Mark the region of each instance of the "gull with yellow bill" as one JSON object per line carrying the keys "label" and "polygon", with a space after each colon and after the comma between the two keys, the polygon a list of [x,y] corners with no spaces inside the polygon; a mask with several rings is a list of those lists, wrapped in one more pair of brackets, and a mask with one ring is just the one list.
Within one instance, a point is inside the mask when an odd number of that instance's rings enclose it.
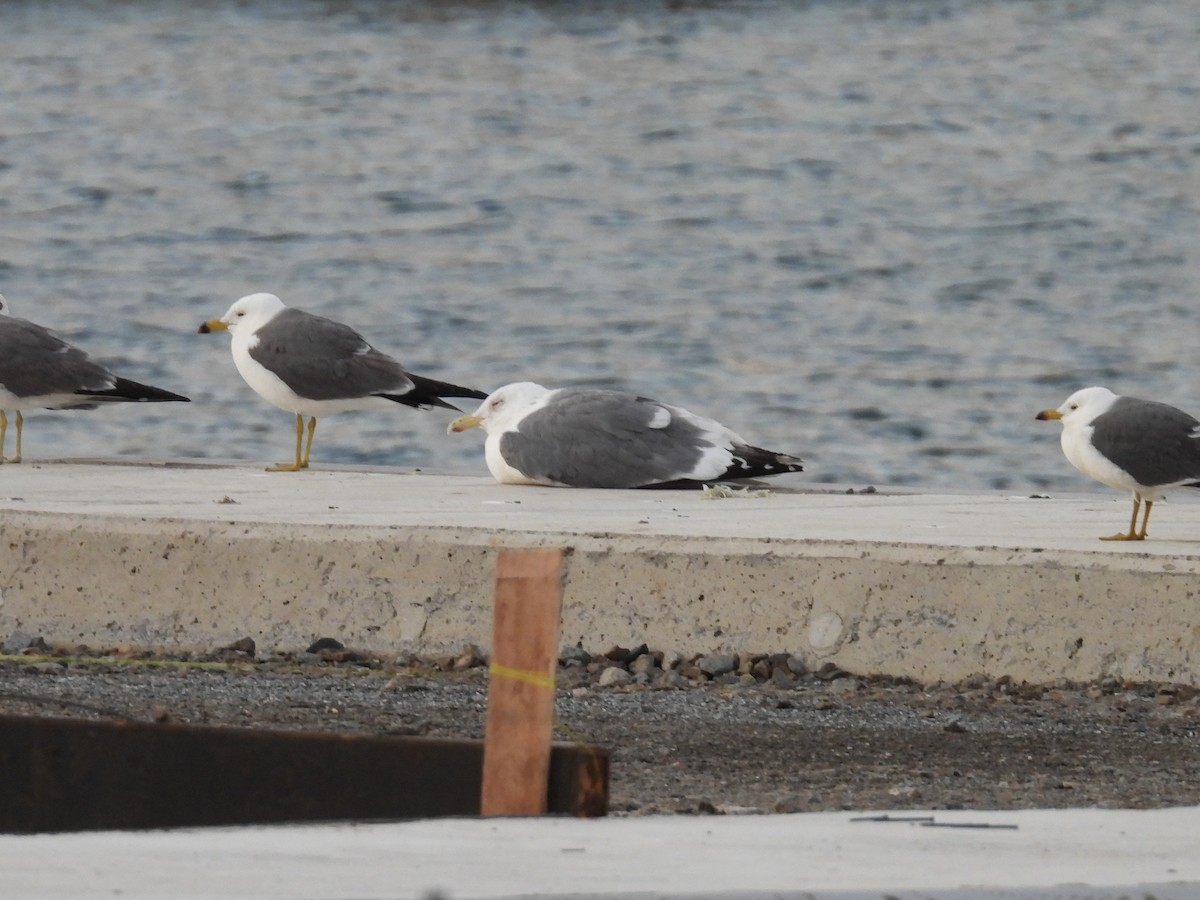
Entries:
{"label": "gull with yellow bill", "polygon": [[[1163,498],[1168,490],[1180,487],[1200,487],[1200,420],[1183,411],[1164,403],[1117,395],[1104,387],[1090,387],[1074,392],[1059,408],[1043,410],[1035,417],[1039,420],[1060,420],[1062,424],[1061,445],[1068,460],[1081,472],[1111,487],[1131,492],[1133,499],[1133,510],[1128,531],[1100,539],[1118,541],[1140,541],[1146,538],[1148,521],[1152,505]],[[1140,531],[1137,526],[1139,508],[1145,504]]]}
{"label": "gull with yellow bill", "polygon": [[448,427],[456,433],[480,426],[486,431],[485,460],[494,478],[501,483],[602,488],[692,487],[720,481],[753,478],[803,470],[800,458],[751,446],[735,432],[713,420],[677,407],[628,393],[609,390],[571,388],[551,389],[529,381],[506,385],[489,395],[475,413],[457,418]]}
{"label": "gull with yellow bill", "polygon": [[[339,322],[285,306],[279,297],[268,293],[255,293],[238,299],[222,317],[205,322],[197,329],[201,333],[229,330],[235,366],[249,386],[268,402],[295,415],[295,461],[278,464],[268,471],[297,471],[308,468],[317,418],[341,412],[401,405],[423,409],[435,406],[459,411],[442,397],[484,398],[484,392],[407,373],[398,361],[372,347],[358,332]],[[306,444],[304,440],[304,416],[309,416]]]}

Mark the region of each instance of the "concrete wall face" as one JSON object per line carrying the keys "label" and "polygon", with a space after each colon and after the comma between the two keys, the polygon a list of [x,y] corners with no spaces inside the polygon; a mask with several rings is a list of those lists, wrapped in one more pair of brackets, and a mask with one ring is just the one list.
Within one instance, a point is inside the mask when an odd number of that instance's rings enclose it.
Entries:
{"label": "concrete wall face", "polygon": [[224,523],[8,513],[0,527],[0,636],[17,629],[43,635],[50,643],[192,649],[253,637],[261,649],[297,649],[324,635],[379,654],[455,652],[465,641],[489,646],[494,559],[499,546],[568,546],[561,641],[595,651],[645,642],[655,649],[695,652],[793,652],[813,667],[829,660],[852,672],[908,676],[924,682],[955,680],[977,673],[1033,681],[1103,678],[1200,683],[1200,623],[1196,564],[1173,557],[1125,557],[1081,564],[1079,553],[871,543],[528,533],[487,529]]}

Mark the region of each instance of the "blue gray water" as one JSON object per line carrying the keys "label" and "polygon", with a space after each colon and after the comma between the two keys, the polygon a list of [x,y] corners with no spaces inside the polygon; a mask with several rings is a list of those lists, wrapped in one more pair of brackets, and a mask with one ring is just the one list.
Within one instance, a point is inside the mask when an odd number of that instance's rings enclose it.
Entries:
{"label": "blue gray water", "polygon": [[[1032,417],[1089,383],[1200,408],[1200,10],[1193,0],[1062,2],[948,0],[700,3],[420,3],[416,2],[13,2],[0,5],[0,288],[19,313],[54,327],[127,376],[190,394],[193,404],[29,415],[26,454],[277,461],[290,455],[292,418],[257,399],[234,372],[226,336],[193,333],[242,294],[268,289],[294,305],[350,322],[415,371],[488,389],[513,380],[626,388],[713,415],[758,444],[806,457],[813,481],[1021,490],[1085,486],[1059,453],[1056,425]],[[479,434],[444,435],[448,413],[350,413],[321,421],[313,459],[486,475]]]}

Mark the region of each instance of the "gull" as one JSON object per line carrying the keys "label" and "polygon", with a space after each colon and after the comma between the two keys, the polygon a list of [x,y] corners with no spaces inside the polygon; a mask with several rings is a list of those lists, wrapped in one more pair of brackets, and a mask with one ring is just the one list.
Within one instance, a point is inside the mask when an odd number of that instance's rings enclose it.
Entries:
{"label": "gull", "polygon": [[[1163,498],[1168,490],[1179,487],[1200,487],[1200,421],[1183,411],[1164,403],[1118,395],[1103,387],[1089,387],[1073,393],[1059,408],[1040,411],[1037,420],[1062,420],[1061,446],[1068,460],[1081,472],[1109,486],[1133,493],[1133,509],[1128,531],[1101,538],[1114,541],[1140,541],[1146,538],[1148,520],[1153,503]],[[1139,506],[1145,504],[1141,530],[1137,529]]]}
{"label": "gull", "polygon": [[[256,292],[238,299],[221,318],[208,320],[197,328],[199,333],[229,330],[233,359],[239,372],[250,387],[270,403],[295,415],[295,462],[274,465],[267,471],[297,471],[308,468],[317,418],[345,411],[402,405],[424,409],[434,406],[459,411],[441,397],[484,398],[484,392],[407,373],[398,361],[373,348],[357,331],[337,321],[285,306],[277,295]],[[302,446],[305,416],[309,417],[306,443]]]}
{"label": "gull", "polygon": [[[55,409],[93,409],[100,405],[115,402],[189,402],[187,397],[120,377],[89,358],[87,353],[65,341],[49,329],[28,320],[12,317],[9,303],[0,295],[0,462],[20,463],[22,458],[23,410],[40,408]],[[2,455],[8,424],[7,410],[15,410],[16,433],[14,455],[6,459]]]}
{"label": "gull", "polygon": [[713,420],[677,407],[625,392],[591,389],[550,389],[530,381],[504,385],[486,398],[475,413],[454,419],[448,429],[454,433],[481,426],[486,432],[485,461],[493,477],[501,483],[607,488],[676,487],[802,471],[801,459],[751,446],[735,432]]}

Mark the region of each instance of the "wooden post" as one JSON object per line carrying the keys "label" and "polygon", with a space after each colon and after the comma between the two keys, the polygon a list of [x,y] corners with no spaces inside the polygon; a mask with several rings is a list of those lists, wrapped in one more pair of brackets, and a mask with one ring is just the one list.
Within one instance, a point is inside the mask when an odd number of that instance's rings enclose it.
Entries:
{"label": "wooden post", "polygon": [[546,812],[547,791],[562,592],[562,549],[501,549],[497,560],[493,626],[480,812],[486,816],[540,815]]}

